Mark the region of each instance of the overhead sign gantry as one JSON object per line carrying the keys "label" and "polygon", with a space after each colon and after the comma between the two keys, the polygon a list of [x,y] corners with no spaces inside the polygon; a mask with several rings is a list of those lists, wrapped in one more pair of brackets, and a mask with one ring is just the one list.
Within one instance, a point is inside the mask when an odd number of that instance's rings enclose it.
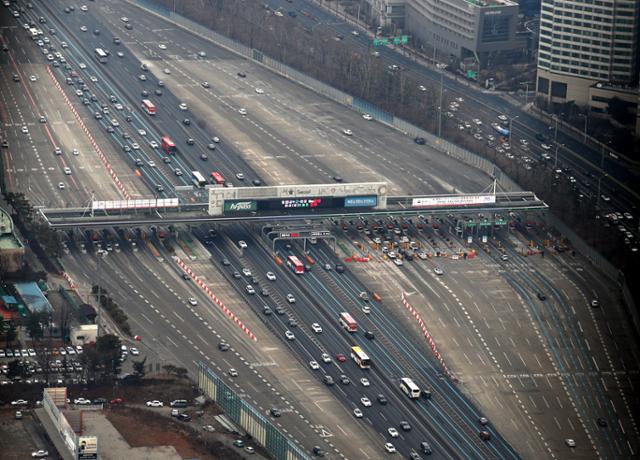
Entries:
{"label": "overhead sign gantry", "polygon": [[380,210],[387,208],[387,185],[384,181],[375,183],[323,184],[290,185],[259,187],[215,187],[209,188],[209,201],[208,214],[212,216],[222,216],[254,213],[268,211],[278,211],[291,214],[312,212],[317,209],[355,209],[359,208]]}

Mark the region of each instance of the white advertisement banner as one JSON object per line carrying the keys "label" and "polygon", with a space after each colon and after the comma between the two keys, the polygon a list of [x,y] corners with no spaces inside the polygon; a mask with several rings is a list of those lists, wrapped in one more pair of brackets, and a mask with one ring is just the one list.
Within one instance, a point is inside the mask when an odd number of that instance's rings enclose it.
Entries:
{"label": "white advertisement banner", "polygon": [[170,207],[177,207],[179,204],[179,198],[160,198],[156,199],[121,200],[107,201],[92,201],[92,210],[115,210],[138,209],[163,208]]}
{"label": "white advertisement banner", "polygon": [[489,204],[493,204],[497,201],[495,195],[488,194],[486,195],[481,195],[477,194],[475,195],[441,196],[439,197],[426,197],[414,198],[412,201],[412,207],[417,208],[417,207],[424,208],[458,206],[468,206]]}

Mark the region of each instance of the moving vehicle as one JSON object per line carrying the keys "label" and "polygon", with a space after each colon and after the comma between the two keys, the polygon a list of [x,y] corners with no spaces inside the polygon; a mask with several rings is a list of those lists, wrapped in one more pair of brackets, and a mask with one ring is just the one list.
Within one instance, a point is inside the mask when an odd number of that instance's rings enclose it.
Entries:
{"label": "moving vehicle", "polygon": [[108,54],[101,48],[96,48],[95,51],[95,55],[97,60],[101,63],[106,64],[108,61]]}
{"label": "moving vehicle", "polygon": [[340,325],[344,328],[349,332],[357,332],[358,328],[357,323],[353,317],[349,313],[345,312],[340,313],[339,321]]}
{"label": "moving vehicle", "polygon": [[204,187],[207,183],[207,182],[203,175],[198,171],[192,171],[192,181],[196,186],[200,187]]}
{"label": "moving vehicle", "polygon": [[292,270],[295,274],[304,274],[305,270],[304,264],[295,256],[291,255],[287,257],[287,264]]}
{"label": "moving vehicle", "polygon": [[177,149],[173,141],[167,136],[162,136],[161,141],[161,147],[164,152],[168,155],[174,155],[177,153]]}
{"label": "moving vehicle", "polygon": [[415,399],[419,398],[421,394],[421,390],[415,383],[412,379],[404,377],[400,379],[400,387],[405,394],[411,399]]}
{"label": "moving vehicle", "polygon": [[371,361],[368,355],[358,346],[352,346],[351,349],[351,356],[359,367],[363,369],[367,369],[371,367]]}
{"label": "moving vehicle", "polygon": [[214,182],[215,183],[219,185],[224,186],[225,184],[225,180],[223,176],[218,172],[213,172],[212,171],[211,176]]}
{"label": "moving vehicle", "polygon": [[142,107],[148,115],[155,115],[156,113],[156,107],[150,100],[146,99],[145,98],[142,102]]}
{"label": "moving vehicle", "polygon": [[497,123],[493,123],[495,124],[492,124],[493,129],[499,134],[504,137],[509,137],[510,133],[509,129],[506,128]]}

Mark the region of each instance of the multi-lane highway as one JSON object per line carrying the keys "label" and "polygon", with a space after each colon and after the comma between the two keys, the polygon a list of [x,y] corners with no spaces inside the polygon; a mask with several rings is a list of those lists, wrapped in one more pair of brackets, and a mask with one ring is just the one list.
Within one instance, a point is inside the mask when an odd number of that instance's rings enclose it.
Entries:
{"label": "multi-lane highway", "polygon": [[[307,247],[311,270],[299,276],[277,263],[270,243],[256,227],[237,223],[212,235],[207,227],[172,229],[161,243],[158,231],[93,234],[78,229],[68,232],[64,267],[81,288],[89,289],[98,271],[105,288],[119,297],[154,362],[181,362],[194,371],[196,360],[205,360],[307,450],[321,444],[333,458],[385,458],[384,443],[389,441],[405,456],[427,442],[437,458],[505,458],[541,456],[560,458],[624,457],[638,450],[634,392],[639,366],[617,293],[580,259],[558,254],[523,256],[549,236],[518,226],[497,228],[485,244],[457,233],[451,217],[402,221],[326,222],[338,240],[336,251],[322,241]],[[2,75],[18,74],[21,80],[3,85],[1,95],[14,108],[3,113],[3,134],[10,141],[2,156],[14,190],[24,191],[37,204],[83,206],[94,193],[99,199],[162,196],[204,201],[203,191],[191,193],[180,188],[192,184],[191,171],[218,172],[236,185],[303,183],[388,180],[392,194],[421,194],[483,190],[489,178],[347,109],[123,2],[116,1],[67,12],[62,2],[36,2],[2,39],[9,48],[2,57]],[[259,336],[253,343],[175,264],[176,254]],[[402,291],[424,320],[459,384],[448,378],[434,358],[420,329],[400,301]],[[412,401],[398,388],[400,377],[412,377],[431,397]],[[392,261],[405,236],[420,248],[400,266]],[[372,369],[360,369],[349,355],[353,345],[361,346],[373,360]],[[19,24],[30,20],[44,29],[48,43],[37,44]],[[307,262],[300,244],[280,242],[275,247],[282,259],[292,254]],[[343,310],[354,315],[360,331],[350,335],[337,321]],[[161,136],[169,136],[177,146],[177,155],[166,155],[161,145]],[[367,263],[351,262],[342,274],[334,268],[353,255],[366,256]],[[99,241],[112,251],[98,264],[93,247]],[[439,252],[474,254],[469,258],[431,257]],[[140,106],[147,97],[158,111],[151,117]],[[97,62],[96,47],[111,51],[106,63]],[[381,294],[382,301],[363,300],[360,292]],[[217,349],[222,339],[232,344],[231,354]],[[35,184],[26,167],[41,176]],[[325,375],[333,377],[334,385],[322,383]],[[245,251],[238,248],[239,239],[249,243]],[[281,409],[282,418],[274,417],[271,408]],[[227,375],[231,368],[239,370],[238,378]],[[274,272],[277,281],[267,280],[266,272]],[[134,235],[135,250],[124,235]],[[57,145],[63,145],[63,155],[54,154]],[[396,244],[384,254],[380,247]]]}

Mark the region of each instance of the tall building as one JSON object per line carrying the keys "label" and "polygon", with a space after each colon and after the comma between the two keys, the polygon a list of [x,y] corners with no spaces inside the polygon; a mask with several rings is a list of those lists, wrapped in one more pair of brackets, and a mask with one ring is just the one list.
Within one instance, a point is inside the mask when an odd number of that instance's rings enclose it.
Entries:
{"label": "tall building", "polygon": [[487,63],[489,57],[492,53],[509,52],[521,52],[526,46],[526,40],[516,37],[519,9],[517,1],[507,0],[368,0],[373,15],[377,17],[381,24],[389,26],[413,37],[415,43],[434,47],[438,50],[438,54],[461,60],[469,59],[483,65]]}
{"label": "tall building", "polygon": [[[639,0],[542,0],[541,8],[538,63],[537,93],[551,102],[563,103],[572,101],[581,106],[590,106],[594,112],[601,110],[613,96],[631,102],[633,91],[629,90],[637,84],[639,67],[640,5]],[[637,93],[634,101],[637,105]]]}

